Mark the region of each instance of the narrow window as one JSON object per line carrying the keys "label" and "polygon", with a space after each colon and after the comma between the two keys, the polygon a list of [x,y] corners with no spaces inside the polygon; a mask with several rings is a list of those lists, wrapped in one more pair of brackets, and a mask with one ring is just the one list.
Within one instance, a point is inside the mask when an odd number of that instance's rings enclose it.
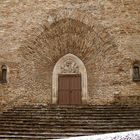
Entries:
{"label": "narrow window", "polygon": [[2,83],[7,83],[7,66],[6,65],[2,65],[1,70],[2,68]]}
{"label": "narrow window", "polygon": [[133,70],[133,80],[136,81],[140,81],[140,67],[138,65],[134,65]]}

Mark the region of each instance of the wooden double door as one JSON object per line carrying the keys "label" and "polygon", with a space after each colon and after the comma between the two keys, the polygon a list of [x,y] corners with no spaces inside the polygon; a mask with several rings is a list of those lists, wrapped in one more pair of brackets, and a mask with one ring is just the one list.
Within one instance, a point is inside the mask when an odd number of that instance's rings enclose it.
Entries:
{"label": "wooden double door", "polygon": [[82,103],[81,90],[81,75],[79,74],[74,74],[70,75],[59,75],[58,80],[58,104],[61,105],[80,105]]}

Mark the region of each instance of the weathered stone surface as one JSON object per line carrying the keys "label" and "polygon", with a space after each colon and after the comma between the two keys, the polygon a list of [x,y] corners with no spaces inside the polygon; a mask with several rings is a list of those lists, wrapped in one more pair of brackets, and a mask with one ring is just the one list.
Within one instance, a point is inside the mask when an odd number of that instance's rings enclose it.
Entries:
{"label": "weathered stone surface", "polygon": [[[12,0],[2,0],[0,3],[0,52],[0,67],[5,63],[9,69],[9,74],[8,84],[0,84],[0,103],[1,109],[10,104],[10,106],[28,103],[46,103],[51,104],[52,96],[52,71],[57,61],[63,56],[69,53],[76,55],[83,61],[87,70],[88,77],[88,104],[111,104],[116,102],[116,94],[121,99],[116,103],[127,104],[131,102],[128,96],[135,96],[136,100],[134,99],[133,104],[137,104],[140,103],[139,99],[140,89],[140,83],[136,83],[132,81],[132,66],[135,61],[140,59],[140,24],[139,9],[140,1],[136,0],[132,1],[128,0],[82,0],[68,0],[70,1],[62,0],[49,1],[39,0],[26,1]],[[123,100],[124,96],[126,100]]]}
{"label": "weathered stone surface", "polygon": [[[83,139],[88,137],[88,139],[105,138],[97,140],[139,140],[140,136],[140,131],[136,131],[135,135],[131,138],[127,131],[140,130],[140,107],[138,106],[133,107],[112,105],[106,106],[78,106],[56,106],[54,105],[48,106],[42,105],[25,105],[12,108],[5,111],[0,115],[0,139],[16,140],[17,139],[30,139],[39,140],[56,139],[74,137],[73,140],[77,138],[78,139]],[[124,132],[124,135],[116,133],[114,132]],[[119,139],[122,135],[125,139]],[[105,134],[107,135],[100,136],[99,134]],[[81,136],[88,136],[86,137],[79,137]],[[107,134],[105,133],[113,133],[111,134]]]}

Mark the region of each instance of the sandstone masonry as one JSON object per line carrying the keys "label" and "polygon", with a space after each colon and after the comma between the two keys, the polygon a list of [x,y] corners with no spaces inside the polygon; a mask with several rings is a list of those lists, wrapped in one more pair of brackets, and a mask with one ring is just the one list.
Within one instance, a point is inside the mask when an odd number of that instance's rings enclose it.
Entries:
{"label": "sandstone masonry", "polygon": [[[140,82],[133,82],[133,64],[140,61],[140,19],[139,15],[140,9],[139,10],[140,0],[68,0],[70,1],[62,0],[48,1],[42,0],[30,0],[26,1],[12,0],[1,0],[0,5],[0,63],[0,67],[5,64],[8,68],[8,83],[0,83],[0,102],[1,110],[10,106],[26,104],[52,104],[52,79],[54,66],[62,57],[68,54],[72,54],[78,57],[85,65],[87,72],[87,104],[101,105],[108,104],[140,104]],[[2,77],[2,69],[0,72],[0,80]]]}

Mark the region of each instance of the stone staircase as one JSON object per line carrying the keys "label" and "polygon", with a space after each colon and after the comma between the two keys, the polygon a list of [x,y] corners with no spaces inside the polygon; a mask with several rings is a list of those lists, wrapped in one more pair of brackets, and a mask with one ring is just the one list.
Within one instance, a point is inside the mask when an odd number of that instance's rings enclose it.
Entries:
{"label": "stone staircase", "polygon": [[4,140],[16,140],[14,139],[34,140],[53,139],[69,137],[80,136],[109,133],[116,132],[120,132],[140,129],[140,106],[131,107],[125,106],[112,106],[114,105],[108,106],[60,106],[30,105],[23,105],[25,106],[16,107],[9,109],[1,114],[0,115],[0,139]]}

